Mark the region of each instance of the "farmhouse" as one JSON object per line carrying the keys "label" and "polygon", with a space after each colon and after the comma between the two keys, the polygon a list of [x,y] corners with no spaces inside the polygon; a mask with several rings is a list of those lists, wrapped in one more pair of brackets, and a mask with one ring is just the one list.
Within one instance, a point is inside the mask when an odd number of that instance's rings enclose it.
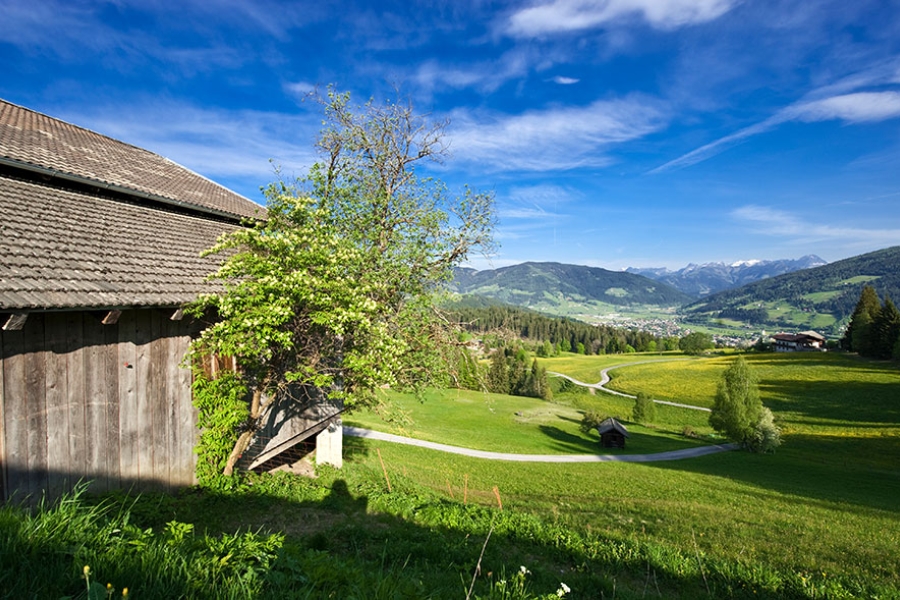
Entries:
{"label": "farmhouse", "polygon": [[[93,481],[93,491],[127,488],[164,489],[193,484],[195,471],[196,415],[192,404],[190,371],[182,365],[191,340],[203,325],[184,316],[182,307],[202,293],[217,291],[205,278],[218,266],[216,258],[200,256],[220,235],[241,226],[241,219],[264,215],[263,207],[161,156],[16,105],[0,100],[0,409],[0,499],[58,495],[82,479]],[[334,411],[315,406],[314,416],[286,428],[284,412],[250,461],[266,451],[269,457],[328,426]]]}
{"label": "farmhouse", "polygon": [[790,334],[782,333],[773,335],[775,352],[817,351],[825,351],[825,337],[813,331],[807,331],[797,334]]}
{"label": "farmhouse", "polygon": [[601,439],[601,445],[606,448],[625,448],[625,438],[629,437],[627,430],[620,422],[613,418],[609,417],[596,426]]}

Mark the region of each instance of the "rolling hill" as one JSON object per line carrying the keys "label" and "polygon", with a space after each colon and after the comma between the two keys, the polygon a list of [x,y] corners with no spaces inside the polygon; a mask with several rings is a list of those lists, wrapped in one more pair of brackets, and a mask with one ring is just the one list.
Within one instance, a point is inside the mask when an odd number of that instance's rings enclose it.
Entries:
{"label": "rolling hill", "polygon": [[458,293],[480,295],[515,305],[538,309],[555,314],[570,314],[569,309],[598,309],[605,308],[609,310],[636,309],[640,307],[673,308],[689,302],[694,299],[669,285],[636,274],[593,267],[555,263],[541,263],[530,262],[492,270],[457,269],[453,286]]}
{"label": "rolling hill", "polygon": [[862,287],[866,284],[871,284],[882,298],[886,294],[895,299],[900,299],[900,245],[847,259],[815,268],[797,271],[762,280],[734,289],[716,293],[684,307],[681,312],[687,321],[701,323],[718,322],[728,325],[747,325],[789,329],[812,329],[834,336],[839,335],[857,303]]}

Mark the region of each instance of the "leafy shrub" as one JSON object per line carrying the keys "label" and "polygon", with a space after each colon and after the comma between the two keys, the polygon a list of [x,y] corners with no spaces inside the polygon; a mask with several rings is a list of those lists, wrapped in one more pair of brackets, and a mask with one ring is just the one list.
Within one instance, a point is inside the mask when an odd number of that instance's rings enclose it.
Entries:
{"label": "leafy shrub", "polygon": [[770,409],[766,407],[762,407],[759,419],[747,443],[749,448],[753,451],[763,453],[774,452],[777,447],[781,445],[781,431],[774,421],[774,416]]}
{"label": "leafy shrub", "polygon": [[692,438],[696,438],[699,436],[691,425],[685,425],[682,431],[682,435],[686,437]]}
{"label": "leafy shrub", "polygon": [[638,423],[646,423],[651,422],[655,419],[656,413],[656,406],[652,399],[646,394],[642,392],[637,394],[633,411],[633,420]]}
{"label": "leafy shrub", "polygon": [[585,434],[589,434],[596,429],[597,426],[608,417],[604,414],[592,409],[585,412],[582,419],[579,427],[581,432]]}

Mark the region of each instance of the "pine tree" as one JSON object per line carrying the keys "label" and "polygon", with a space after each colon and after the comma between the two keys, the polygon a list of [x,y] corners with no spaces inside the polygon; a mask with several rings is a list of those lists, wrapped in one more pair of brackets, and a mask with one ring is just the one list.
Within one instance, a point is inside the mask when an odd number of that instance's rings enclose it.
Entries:
{"label": "pine tree", "polygon": [[900,313],[890,298],[886,296],[884,302],[878,314],[873,321],[871,329],[872,350],[871,355],[877,358],[888,359],[892,357],[894,346],[900,335]]}
{"label": "pine tree", "polygon": [[881,311],[881,303],[875,289],[871,286],[864,286],[846,331],[841,341],[841,345],[845,350],[857,352],[862,355],[870,355],[871,338],[870,334],[871,326],[876,316]]}

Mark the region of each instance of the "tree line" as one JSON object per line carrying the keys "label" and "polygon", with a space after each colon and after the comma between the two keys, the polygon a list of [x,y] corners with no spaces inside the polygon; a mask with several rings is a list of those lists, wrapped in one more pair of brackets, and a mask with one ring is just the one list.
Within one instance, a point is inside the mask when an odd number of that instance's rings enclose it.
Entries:
{"label": "tree line", "polygon": [[862,290],[849,324],[841,341],[841,347],[846,350],[856,352],[862,356],[875,358],[900,360],[900,312],[886,293],[883,302],[873,287],[866,285]]}
{"label": "tree line", "polygon": [[563,317],[549,317],[527,309],[506,305],[488,304],[477,299],[469,298],[447,306],[449,314],[466,330],[477,335],[502,330],[508,331],[512,336],[538,343],[536,350],[537,356],[552,356],[564,352],[576,352],[582,354],[610,354],[632,352],[649,352],[678,349],[678,338],[662,338],[648,332],[603,325],[593,325]]}

